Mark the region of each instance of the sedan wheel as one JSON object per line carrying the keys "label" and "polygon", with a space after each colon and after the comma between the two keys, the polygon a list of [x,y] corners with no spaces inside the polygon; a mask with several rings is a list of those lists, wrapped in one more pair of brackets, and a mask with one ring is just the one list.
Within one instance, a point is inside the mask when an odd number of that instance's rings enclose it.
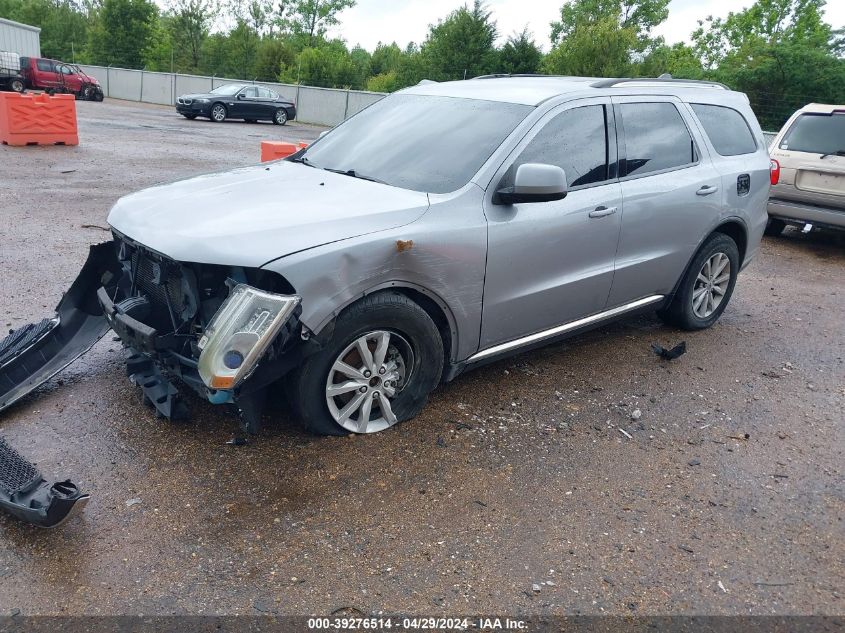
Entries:
{"label": "sedan wheel", "polygon": [[211,117],[212,121],[217,122],[221,122],[225,121],[227,114],[226,108],[221,104],[215,104],[212,108],[211,113]]}
{"label": "sedan wheel", "polygon": [[287,112],[283,109],[278,109],[275,113],[274,117],[273,122],[278,125],[285,125],[288,119]]}
{"label": "sedan wheel", "polygon": [[326,385],[326,404],[336,423],[348,431],[356,433],[369,433],[381,431],[395,424],[397,420],[391,404],[407,383],[414,364],[414,356],[410,345],[401,335],[384,330],[363,334],[341,352],[331,367]]}
{"label": "sedan wheel", "polygon": [[724,298],[731,279],[731,269],[729,257],[722,252],[718,252],[709,258],[699,272],[696,281],[692,296],[692,306],[694,314],[703,320],[710,317],[716,310]]}

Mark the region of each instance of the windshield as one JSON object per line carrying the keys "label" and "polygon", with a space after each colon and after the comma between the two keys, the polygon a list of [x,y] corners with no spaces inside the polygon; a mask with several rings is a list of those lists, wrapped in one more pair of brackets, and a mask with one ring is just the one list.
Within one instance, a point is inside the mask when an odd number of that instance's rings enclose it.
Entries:
{"label": "windshield", "polygon": [[226,96],[229,95],[233,95],[240,91],[242,87],[241,85],[228,84],[219,87],[211,91],[211,94],[222,95]]}
{"label": "windshield", "polygon": [[822,114],[804,114],[798,117],[780,144],[780,149],[813,153],[818,153],[824,155],[845,152],[845,113],[835,113],[830,115]]}
{"label": "windshield", "polygon": [[447,193],[457,190],[466,184],[514,128],[526,117],[533,107],[524,105],[447,97],[397,94],[386,97],[348,120],[306,151],[304,157],[309,165],[378,181],[407,189],[432,193]]}

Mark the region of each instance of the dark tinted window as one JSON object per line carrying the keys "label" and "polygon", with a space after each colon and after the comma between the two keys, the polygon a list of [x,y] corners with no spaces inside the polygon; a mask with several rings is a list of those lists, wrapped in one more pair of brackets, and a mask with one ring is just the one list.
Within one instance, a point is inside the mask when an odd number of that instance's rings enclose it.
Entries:
{"label": "dark tinted window", "polygon": [[723,156],[733,156],[752,153],[756,152],[757,146],[747,122],[739,112],[731,108],[708,104],[690,104],[705,130],[716,151]]}
{"label": "dark tinted window", "polygon": [[780,149],[823,154],[835,154],[839,152],[845,152],[845,113],[835,113],[830,115],[822,114],[804,114],[798,117],[780,143]]}
{"label": "dark tinted window", "polygon": [[435,193],[448,193],[463,187],[520,122],[533,110],[533,106],[480,100],[434,96],[394,94],[375,103],[332,130],[328,135],[311,145],[304,155],[312,166],[343,171],[353,170],[357,174],[411,190]]}
{"label": "dark tinted window", "polygon": [[[544,126],[523,151],[515,163],[514,167],[527,163],[542,163],[556,165],[564,169],[570,188],[604,181],[608,179],[608,153],[605,108],[601,104],[576,108],[562,112]],[[515,167],[508,174],[512,178],[515,172]]]}
{"label": "dark tinted window", "polygon": [[42,59],[38,59],[36,63],[37,63],[37,67],[39,71],[46,72],[53,72],[54,68],[53,64],[50,60]]}
{"label": "dark tinted window", "polygon": [[626,155],[625,168],[626,175],[639,175],[687,165],[697,161],[695,146],[687,128],[677,108],[672,103],[627,103],[619,106],[624,126]]}

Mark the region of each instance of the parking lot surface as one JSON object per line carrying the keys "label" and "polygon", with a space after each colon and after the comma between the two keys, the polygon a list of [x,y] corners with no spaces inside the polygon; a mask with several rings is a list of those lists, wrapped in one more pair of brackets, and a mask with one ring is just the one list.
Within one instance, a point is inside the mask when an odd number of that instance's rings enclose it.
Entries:
{"label": "parking lot surface", "polygon": [[[125,376],[120,345],[108,335],[82,360],[0,416],[0,432],[51,476],[70,477],[93,496],[83,515],[54,531],[40,531],[0,516],[0,614],[267,614],[396,613],[456,615],[473,613],[660,614],[842,614],[845,585],[845,482],[843,475],[845,380],[845,244],[839,236],[788,230],[782,239],[765,239],[761,254],[740,277],[732,302],[715,328],[691,334],[668,328],[651,316],[639,317],[466,374],[435,392],[421,416],[380,435],[321,439],[299,431],[282,401],[271,406],[261,438],[244,448],[225,445],[237,427],[231,411],[192,399],[192,420],[176,424],[157,419]],[[86,259],[88,244],[106,239],[106,215],[118,197],[153,184],[258,162],[260,139],[313,140],[321,130],[311,126],[186,121],[168,108],[110,101],[79,104],[80,147],[1,147],[0,326],[15,328],[49,314]],[[689,352],[674,362],[661,361],[649,348],[653,341],[670,347],[685,339]]]}

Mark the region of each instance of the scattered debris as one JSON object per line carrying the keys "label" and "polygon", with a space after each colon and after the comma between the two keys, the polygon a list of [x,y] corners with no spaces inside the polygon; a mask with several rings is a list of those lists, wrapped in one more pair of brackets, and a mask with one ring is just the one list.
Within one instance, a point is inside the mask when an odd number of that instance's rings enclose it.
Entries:
{"label": "scattered debris", "polygon": [[414,244],[413,240],[397,240],[396,245],[397,252],[401,253],[405,251],[413,248]]}
{"label": "scattered debris", "polygon": [[128,499],[125,503],[126,506],[129,507],[142,503],[142,499],[140,498],[131,498],[133,499]]}
{"label": "scattered debris", "polygon": [[702,462],[698,459],[692,459],[688,461],[688,465],[692,467],[697,466],[699,466],[701,463]]}
{"label": "scattered debris", "polygon": [[728,435],[727,437],[731,439],[740,440],[747,440],[750,438],[750,434],[746,433],[742,435]]}
{"label": "scattered debris", "polygon": [[780,587],[791,586],[795,584],[794,582],[771,582],[757,581],[757,582],[752,583],[757,586],[770,587]]}
{"label": "scattered debris", "polygon": [[634,409],[630,416],[632,420],[639,420],[642,416],[642,411],[639,409]]}
{"label": "scattered debris", "polygon": [[655,354],[661,357],[662,359],[671,361],[678,358],[686,352],[686,341],[683,341],[669,350],[656,343],[652,343],[651,347]]}
{"label": "scattered debris", "polygon": [[98,229],[103,231],[110,232],[109,228],[94,224],[83,224],[82,223],[81,228],[88,229]]}
{"label": "scattered debris", "polygon": [[629,439],[633,439],[633,436],[626,431],[620,427],[618,430]]}
{"label": "scattered debris", "polygon": [[535,583],[533,583],[532,586],[532,591],[535,593],[540,593],[541,589],[541,587],[539,584]]}
{"label": "scattered debris", "polygon": [[447,445],[443,437],[439,435],[436,442],[438,447],[445,448]]}
{"label": "scattered debris", "polygon": [[686,552],[690,553],[694,553],[694,550],[687,545],[680,544],[682,545],[678,545],[678,548]]}
{"label": "scattered debris", "polygon": [[724,593],[728,593],[728,591],[723,584],[721,580],[720,579],[717,583],[717,585]]}

